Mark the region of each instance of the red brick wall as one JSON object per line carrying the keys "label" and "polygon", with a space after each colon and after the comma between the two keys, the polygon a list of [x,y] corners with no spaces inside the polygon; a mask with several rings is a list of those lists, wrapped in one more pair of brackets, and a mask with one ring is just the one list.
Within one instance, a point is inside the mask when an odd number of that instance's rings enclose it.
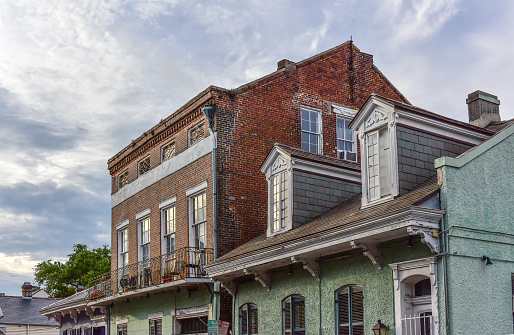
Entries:
{"label": "red brick wall", "polygon": [[[373,65],[372,55],[361,53],[353,47],[353,71],[349,71],[349,43],[326,53],[297,64],[296,69],[290,69],[274,74],[268,79],[248,84],[246,89],[219,95],[213,99],[217,109],[216,122],[219,145],[217,153],[218,192],[219,256],[266,231],[267,219],[267,184],[264,174],[258,169],[275,142],[279,142],[294,147],[301,148],[301,127],[300,106],[306,106],[316,108],[322,111],[323,153],[336,158],[336,115],[331,111],[330,104],[335,103],[359,109],[372,92],[401,101],[407,101],[380,74]],[[353,77],[353,92],[350,93],[349,77]]]}

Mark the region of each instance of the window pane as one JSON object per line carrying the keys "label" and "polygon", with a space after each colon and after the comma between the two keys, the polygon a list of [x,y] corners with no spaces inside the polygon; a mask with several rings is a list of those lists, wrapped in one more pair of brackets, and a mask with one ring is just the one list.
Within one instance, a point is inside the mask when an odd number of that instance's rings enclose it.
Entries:
{"label": "window pane", "polygon": [[302,150],[307,151],[309,151],[309,134],[305,132],[302,132],[302,136],[301,134],[302,140]]}
{"label": "window pane", "polygon": [[284,307],[283,305],[284,313],[284,330],[286,331],[290,331],[291,329],[291,298],[289,298],[284,301]]}
{"label": "window pane", "polygon": [[299,298],[295,297],[293,300],[294,312],[293,310],[294,318],[294,329],[297,330],[303,330],[305,327],[305,303],[303,298]]}
{"label": "window pane", "polygon": [[349,152],[353,152],[353,142],[345,142],[345,151]]}
{"label": "window pane", "polygon": [[166,253],[170,253],[174,251],[175,251],[175,234],[171,234],[167,236],[166,235],[165,241],[166,239]]}

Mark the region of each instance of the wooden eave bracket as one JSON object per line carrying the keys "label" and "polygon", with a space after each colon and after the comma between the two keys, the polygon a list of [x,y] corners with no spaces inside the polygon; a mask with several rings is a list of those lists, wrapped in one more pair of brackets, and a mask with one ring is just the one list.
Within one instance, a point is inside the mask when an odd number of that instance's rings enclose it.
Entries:
{"label": "wooden eave bracket", "polygon": [[91,318],[93,317],[94,313],[94,309],[92,307],[88,306],[86,306],[86,315],[90,317]]}
{"label": "wooden eave bracket", "polygon": [[378,269],[382,269],[381,258],[381,254],[376,245],[370,244],[365,244],[357,243],[357,242],[353,240],[349,242],[353,249],[354,248],[360,248],[363,250],[363,254],[369,258],[374,266]]}
{"label": "wooden eave bracket", "polygon": [[318,263],[315,259],[297,258],[296,256],[292,256],[291,258],[291,262],[294,263],[300,262],[303,264],[303,268],[306,270],[318,281],[320,280],[319,261]]}
{"label": "wooden eave bracket", "polygon": [[409,227],[408,226],[407,231],[409,235],[420,235],[421,239],[421,242],[429,247],[429,248],[433,254],[438,254],[440,251],[440,244],[437,232],[434,232],[428,229],[425,229],[421,227]]}
{"label": "wooden eave bracket", "polygon": [[220,282],[222,287],[232,296],[234,297],[236,293],[237,287],[235,283],[230,281],[226,281],[228,282]]}
{"label": "wooden eave bracket", "polygon": [[267,291],[271,291],[270,290],[271,283],[269,274],[264,272],[256,271],[245,269],[243,269],[243,273],[253,275],[255,280],[257,280]]}
{"label": "wooden eave bracket", "polygon": [[60,312],[57,312],[53,313],[46,317],[49,319],[53,317],[56,321],[57,323],[58,321],[59,326],[63,326],[62,325],[63,314]]}
{"label": "wooden eave bracket", "polygon": [[77,309],[71,309],[69,315],[70,313],[70,316],[74,321],[76,325],[78,322],[78,317],[79,311],[78,313]]}

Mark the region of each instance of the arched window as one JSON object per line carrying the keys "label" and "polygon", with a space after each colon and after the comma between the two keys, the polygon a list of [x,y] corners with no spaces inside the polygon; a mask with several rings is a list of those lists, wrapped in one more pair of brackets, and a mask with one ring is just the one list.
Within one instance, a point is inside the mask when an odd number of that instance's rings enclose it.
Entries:
{"label": "arched window", "polygon": [[305,335],[305,298],[301,296],[297,295],[292,295],[283,300],[282,304],[283,312],[283,335]]}
{"label": "arched window", "polygon": [[364,335],[363,310],[363,291],[361,287],[355,286],[348,286],[341,289],[336,292],[337,326],[337,335]]}
{"label": "arched window", "polygon": [[248,303],[241,306],[240,311],[240,335],[258,335],[258,310],[255,304]]}

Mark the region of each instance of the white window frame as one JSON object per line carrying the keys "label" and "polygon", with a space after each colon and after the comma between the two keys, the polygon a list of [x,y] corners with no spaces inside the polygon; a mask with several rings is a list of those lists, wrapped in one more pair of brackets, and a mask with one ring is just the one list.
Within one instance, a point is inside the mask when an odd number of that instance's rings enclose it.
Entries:
{"label": "white window frame", "polygon": [[[176,207],[174,201],[173,203],[163,207],[160,209],[161,213],[161,221],[162,227],[161,225],[162,237],[162,255],[163,255],[174,252],[176,249]],[[174,229],[173,232],[171,232],[167,233],[167,226],[166,217],[165,213],[172,209],[173,211],[173,225]],[[173,250],[169,251],[168,250],[167,237],[171,235],[175,235],[174,236],[175,241]]]}
{"label": "white window frame", "polygon": [[[338,120],[342,120],[346,123],[347,122],[351,122],[351,119],[339,116],[337,116],[336,121],[336,146],[337,154],[338,158],[354,162],[357,162],[357,143],[356,139],[357,137],[357,133],[349,128],[347,129],[352,132],[352,141],[349,141],[344,138],[339,138],[337,131],[338,130],[337,123],[338,125]],[[340,141],[347,142],[351,142],[353,147],[353,151],[341,150],[338,147],[338,142]],[[351,160],[347,158],[347,154],[348,152],[356,154],[355,155],[355,160]],[[345,129],[347,128],[343,128],[343,132]]]}
{"label": "white window frame", "polygon": [[[206,203],[207,197],[207,193],[205,188],[202,189],[191,194],[187,194],[189,198],[188,197],[189,207],[189,233],[190,239],[189,244],[190,248],[201,248],[195,244],[196,237],[195,234],[195,226],[203,224],[205,225],[205,244],[204,248],[208,247],[207,246],[207,207]],[[198,222],[194,222],[194,199],[202,194],[205,198],[204,201],[205,215],[204,220]]]}
{"label": "white window frame", "polygon": [[[301,138],[304,132],[310,134],[317,134],[318,136],[318,152],[315,152],[315,154],[323,154],[323,139],[322,114],[321,110],[309,107],[303,106],[301,106],[300,111],[300,120]],[[303,129],[302,124],[303,116],[302,118],[302,113],[304,110],[309,112],[309,113],[313,112],[317,113],[318,117],[318,133],[314,133],[309,130],[309,131]],[[300,147],[301,147],[303,151],[303,143],[302,139],[300,139],[301,143]],[[306,151],[311,152],[313,151],[308,150],[304,150]]]}
{"label": "white window frame", "polygon": [[[128,265],[129,263],[129,258],[128,260],[129,253],[129,249],[128,228],[129,220],[126,220],[116,226],[117,235],[118,247],[118,268],[121,268]],[[122,250],[123,242],[122,237],[122,233],[125,232],[126,234],[126,244],[127,250],[123,251]],[[125,264],[122,263],[121,258],[122,254],[125,254],[126,256],[127,263]]]}
{"label": "white window frame", "polygon": [[[270,181],[271,189],[271,197],[270,201],[271,209],[271,217],[270,228],[272,234],[283,231],[287,229],[287,222],[291,211],[290,210],[288,202],[289,198],[288,197],[290,193],[289,191],[288,182],[290,178],[288,178],[290,174],[286,171],[280,171],[280,172],[273,174]],[[274,224],[278,221],[278,227]],[[276,195],[278,195],[278,199],[275,199]],[[278,212],[278,218],[275,217]],[[276,186],[279,186],[277,191]],[[278,209],[276,208],[278,205]]]}
{"label": "white window frame", "polygon": [[201,127],[204,132],[204,134],[202,140],[205,139],[205,122],[202,120],[193,126],[188,129],[188,148],[189,148],[197,144],[198,143],[192,144],[191,142],[192,138],[191,137],[191,132]]}
{"label": "white window frame", "polygon": [[[430,297],[432,317],[434,325],[432,335],[439,335],[439,318],[437,268],[436,259],[432,257],[409,261],[390,264],[388,265],[393,269],[395,321],[397,335],[406,335],[402,327],[402,318],[406,317],[409,298],[413,300],[409,293],[413,288],[413,283],[417,281],[421,278],[426,278],[430,279],[431,285],[431,293]],[[416,314],[427,312],[429,310],[418,310]]]}
{"label": "white window frame", "polygon": [[162,312],[160,313],[152,313],[152,314],[148,316],[148,319],[149,333],[147,334],[151,335],[151,325],[152,321],[160,321],[161,327],[161,333],[159,334],[155,333],[154,335],[162,335],[163,333],[163,327]]}
{"label": "white window frame", "polygon": [[[379,131],[375,130],[366,134],[366,160],[365,164],[366,168],[366,185],[368,200],[370,202],[380,198],[380,156],[379,135]],[[370,193],[371,188],[370,185],[370,176],[371,178],[369,162],[370,156],[369,148],[370,146],[369,141],[372,136],[376,136],[376,142],[374,145],[374,155],[376,155],[378,160],[376,168],[377,168],[377,173],[372,176],[378,180],[378,184],[374,183],[374,188],[376,189],[374,197]]]}
{"label": "white window frame", "polygon": [[[149,212],[147,215],[141,216],[137,218],[138,243],[138,261],[142,261],[146,259],[143,258],[143,247],[144,245],[148,245],[148,259],[152,258],[151,257],[150,247],[151,237],[151,224]],[[145,221],[148,220],[148,241],[146,242],[145,243],[142,239],[142,233],[143,233],[142,229],[142,225],[144,221]]]}
{"label": "white window frame", "polygon": [[[161,146],[160,154],[161,162],[162,163],[169,160],[170,159],[176,156],[176,143],[174,138],[173,140],[172,140]],[[168,159],[164,159],[164,149],[168,146],[173,144],[174,146],[175,144],[175,152],[172,157],[171,157]]]}
{"label": "white window frame", "polygon": [[142,176],[142,175],[146,174],[150,171],[151,167],[151,165],[149,165],[149,170],[145,172],[142,174],[140,174],[140,164],[144,161],[148,159],[149,163],[150,164],[151,164],[150,155],[149,155],[144,158],[138,161],[138,177]]}
{"label": "white window frame", "polygon": [[[293,184],[291,161],[289,157],[279,154],[272,162],[266,171],[266,176],[268,184],[268,220],[267,235],[268,237],[273,235],[287,231],[293,228],[292,226],[293,202],[292,196]],[[286,190],[285,194],[286,201],[285,205],[286,207],[284,215],[285,215],[285,222],[284,226],[277,230],[274,229],[274,208],[273,204],[274,202],[273,185],[274,177],[282,173],[284,173],[286,180]]]}

